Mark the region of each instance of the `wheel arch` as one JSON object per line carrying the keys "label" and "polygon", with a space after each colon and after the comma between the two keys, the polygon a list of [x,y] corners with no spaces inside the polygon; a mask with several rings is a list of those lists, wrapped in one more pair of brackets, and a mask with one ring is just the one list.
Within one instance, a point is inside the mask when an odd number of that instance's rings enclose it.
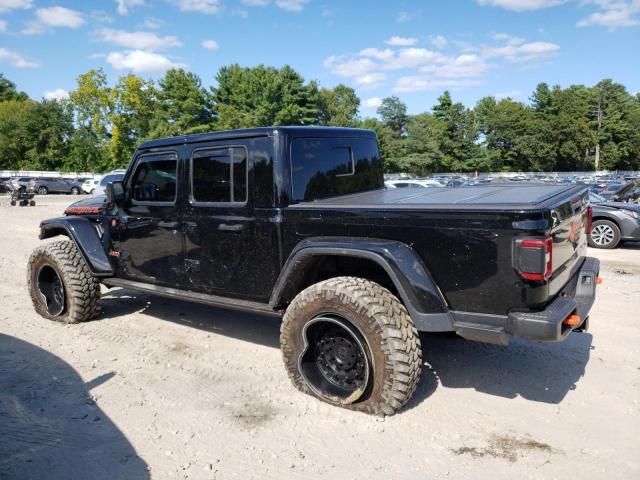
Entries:
{"label": "wheel arch", "polygon": [[299,243],[290,254],[277,280],[270,299],[270,304],[275,308],[285,308],[300,291],[313,284],[326,279],[341,276],[355,276],[378,282],[390,290],[402,301],[419,331],[453,331],[453,321],[448,312],[447,302],[418,254],[409,246],[401,242],[386,240],[339,237],[319,237],[306,239]]}
{"label": "wheel arch", "polygon": [[90,221],[86,218],[78,216],[71,217],[60,217],[41,221],[39,239],[45,239],[60,236],[66,236],[75,243],[88,265],[93,275],[98,276],[112,276],[114,272],[105,251],[105,248],[97,231]]}

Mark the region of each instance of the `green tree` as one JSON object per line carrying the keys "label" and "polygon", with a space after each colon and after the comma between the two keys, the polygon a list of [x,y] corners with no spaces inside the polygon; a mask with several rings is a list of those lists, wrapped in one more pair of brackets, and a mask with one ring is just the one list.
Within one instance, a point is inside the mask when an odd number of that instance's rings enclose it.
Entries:
{"label": "green tree", "polygon": [[408,123],[407,106],[398,97],[392,96],[383,99],[377,110],[378,115],[381,117],[382,121],[390,131],[394,137],[399,138],[406,135],[407,123]]}
{"label": "green tree", "polygon": [[442,167],[449,171],[462,171],[470,169],[468,163],[482,155],[476,141],[478,132],[473,111],[466,109],[462,103],[453,103],[449,92],[445,91],[438,99],[438,103],[433,108],[433,115],[442,125],[439,138],[439,149],[442,155]]}
{"label": "green tree", "polygon": [[13,82],[9,80],[0,72],[0,102],[10,100],[26,100],[28,97],[26,93],[17,91],[16,86]]}
{"label": "green tree", "polygon": [[637,100],[629,94],[624,86],[608,79],[600,82],[592,88],[591,115],[591,127],[595,132],[594,152],[600,151],[600,163],[599,168],[610,169],[629,169],[640,168],[640,152],[637,148],[637,140],[640,128],[637,123],[633,124],[633,119],[637,117]]}
{"label": "green tree", "polygon": [[318,88],[315,82],[305,83],[303,77],[288,65],[279,69],[262,65],[250,68],[234,64],[220,69],[216,76],[217,86],[212,91],[215,108],[218,114],[217,127],[223,129],[280,125],[312,125],[317,123],[319,98]]}
{"label": "green tree", "polygon": [[332,89],[321,88],[318,93],[319,102],[318,113],[318,123],[321,125],[326,125],[344,127],[352,127],[356,125],[358,121],[357,117],[360,104],[360,100],[353,88],[340,84]]}
{"label": "green tree", "polygon": [[151,123],[151,130],[150,137],[160,137],[182,135],[204,132],[211,130],[214,117],[210,96],[202,86],[200,77],[183,69],[170,69],[158,83],[157,102]]}
{"label": "green tree", "polygon": [[[112,88],[108,87],[106,75],[102,69],[92,69],[77,76],[77,88],[69,93],[70,101],[75,113],[77,130],[74,135],[82,135],[81,142],[94,141],[92,147],[96,153],[90,157],[97,159],[97,163],[91,166],[90,171],[108,171],[113,163],[110,159],[108,144],[111,138],[110,116],[114,109]],[[74,158],[70,160],[71,164],[84,163],[84,159]],[[72,143],[76,144],[81,143],[80,139],[72,138]],[[78,152],[77,148],[73,148],[74,154]]]}
{"label": "green tree", "polygon": [[152,82],[143,79],[131,73],[120,78],[116,86],[110,91],[112,99],[112,110],[108,115],[111,135],[108,145],[110,168],[122,167],[126,166],[137,144],[149,135],[151,122],[156,106],[156,92]]}

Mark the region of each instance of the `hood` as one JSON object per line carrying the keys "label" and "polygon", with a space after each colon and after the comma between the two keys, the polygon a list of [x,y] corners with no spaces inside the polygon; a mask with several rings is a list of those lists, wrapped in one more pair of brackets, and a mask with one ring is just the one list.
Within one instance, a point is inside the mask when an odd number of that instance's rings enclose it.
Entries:
{"label": "hood", "polygon": [[621,202],[604,202],[597,205],[600,205],[612,208],[624,210],[628,210],[640,213],[640,205],[631,203]]}
{"label": "hood", "polygon": [[73,203],[66,208],[65,215],[97,215],[104,214],[106,209],[106,197],[102,195],[87,198]]}

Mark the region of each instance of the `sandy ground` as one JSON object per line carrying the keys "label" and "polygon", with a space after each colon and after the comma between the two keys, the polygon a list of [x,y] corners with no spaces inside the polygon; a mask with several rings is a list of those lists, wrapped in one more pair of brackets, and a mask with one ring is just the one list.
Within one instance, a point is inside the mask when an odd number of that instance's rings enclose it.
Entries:
{"label": "sandy ground", "polygon": [[70,327],[47,321],[34,314],[26,289],[25,270],[29,252],[38,244],[37,227],[41,219],[60,214],[72,198],[48,196],[30,208],[9,207],[5,196],[0,202],[0,479],[71,479],[281,479],[342,478],[346,479],[513,478],[549,479],[553,478],[620,479],[640,478],[640,243],[609,251],[590,251],[601,259],[604,282],[591,315],[591,332],[571,335],[563,344],[548,345],[514,341],[506,348],[432,335],[422,336],[425,366],[421,383],[410,405],[396,416],[380,419],[329,406],[294,390],[285,373],[278,348],[278,320],[147,296],[124,290],[105,291],[102,312],[96,321]]}

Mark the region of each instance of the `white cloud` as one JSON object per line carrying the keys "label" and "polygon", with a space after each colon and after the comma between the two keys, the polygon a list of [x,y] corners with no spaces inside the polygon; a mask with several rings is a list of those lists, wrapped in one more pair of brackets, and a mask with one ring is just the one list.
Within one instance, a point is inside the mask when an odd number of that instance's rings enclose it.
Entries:
{"label": "white cloud", "polygon": [[408,22],[421,15],[422,11],[409,12],[405,11],[400,11],[396,16],[396,22],[399,23],[404,23]]}
{"label": "white cloud", "polygon": [[144,28],[155,30],[160,28],[164,25],[164,21],[160,19],[153,17],[149,17],[144,20],[143,24],[142,24]]}
{"label": "white cloud", "polygon": [[43,96],[47,100],[65,100],[69,98],[69,93],[68,91],[61,88],[45,91]]}
{"label": "white cloud", "polygon": [[38,67],[37,63],[30,61],[26,59],[21,55],[17,53],[10,50],[4,48],[0,48],[0,62],[7,62],[17,68],[33,68]]}
{"label": "white cloud", "polygon": [[36,10],[36,16],[39,22],[46,26],[55,27],[60,27],[76,29],[85,23],[83,13],[63,7],[55,6],[56,7],[41,8]]}
{"label": "white cloud", "polygon": [[213,14],[218,13],[221,9],[221,0],[169,0],[169,2],[178,7],[181,11],[188,12],[197,12],[209,14]]}
{"label": "white cloud", "polygon": [[517,37],[501,33],[490,36],[499,43],[472,46],[462,45],[454,39],[444,38],[444,42],[435,42],[449,47],[458,53],[452,53],[413,46],[396,48],[365,48],[356,53],[330,56],[325,59],[324,66],[331,74],[351,80],[355,84],[363,88],[372,88],[382,85],[390,79],[395,81],[393,89],[398,92],[420,91],[441,88],[460,88],[482,84],[483,79],[490,70],[517,63],[547,58],[557,53],[560,49],[559,45],[548,42],[529,42]]}
{"label": "white cloud", "polygon": [[437,63],[424,66],[418,70],[422,73],[428,73],[435,77],[450,78],[463,78],[483,76],[492,66],[479,56],[474,54],[463,54],[456,57],[446,57]]}
{"label": "white cloud", "polygon": [[494,95],[496,99],[500,100],[503,99],[509,98],[513,99],[518,98],[522,96],[522,92],[518,90],[514,90],[510,91],[497,93]]}
{"label": "white cloud", "polygon": [[306,3],[307,3],[311,0],[276,0],[275,2],[276,6],[282,9],[287,11],[298,12],[303,10]]}
{"label": "white cloud", "polygon": [[383,100],[379,97],[369,97],[371,98],[364,99],[361,105],[365,108],[377,108],[381,105],[382,101]]}
{"label": "white cloud", "polygon": [[214,40],[208,39],[209,40],[204,40],[202,43],[202,47],[206,49],[213,50],[215,50],[219,48],[219,47],[218,43]]}
{"label": "white cloud", "polygon": [[30,9],[33,5],[33,0],[0,0],[0,12],[23,9]]}
{"label": "white cloud", "polygon": [[477,3],[483,6],[487,5],[495,7],[500,7],[508,10],[517,11],[527,11],[538,10],[559,5],[566,3],[567,0],[476,0]]}
{"label": "white cloud", "polygon": [[360,51],[358,55],[365,57],[374,58],[380,60],[388,60],[394,57],[394,52],[390,49],[380,50],[376,48],[367,48]]}
{"label": "white cloud", "polygon": [[107,55],[107,61],[114,68],[118,70],[130,70],[137,73],[142,72],[153,72],[160,73],[172,68],[181,68],[186,66],[183,64],[175,63],[165,56],[160,54],[141,50],[134,50],[123,53],[121,52],[112,52]]}
{"label": "white cloud", "polygon": [[520,45],[526,41],[526,40],[520,37],[513,36],[506,33],[494,33],[490,35],[493,40],[506,43],[510,45]]}
{"label": "white cloud", "polygon": [[605,0],[592,0],[587,3],[598,5],[600,10],[577,22],[577,27],[600,26],[606,27],[611,30],[623,27],[631,27],[640,25],[640,0],[625,1]]}
{"label": "white cloud", "polygon": [[439,49],[443,48],[447,45],[448,41],[447,40],[444,36],[440,35],[435,35],[437,36],[431,36],[430,39],[431,44],[435,47]]}
{"label": "white cloud", "polygon": [[483,57],[490,58],[501,57],[512,63],[519,63],[531,60],[547,57],[556,53],[560,50],[560,46],[556,44],[548,42],[532,42],[519,45],[510,45],[499,47],[493,47],[484,49],[482,53]]}
{"label": "white cloud", "polygon": [[137,31],[135,32],[129,32],[121,30],[107,29],[103,29],[96,32],[98,39],[104,42],[131,49],[140,50],[156,50],[183,46],[176,36],[167,36],[161,37],[152,32]]}
{"label": "white cloud", "polygon": [[412,46],[416,44],[417,43],[417,39],[413,38],[409,38],[396,36],[393,36],[384,42],[388,45],[395,46]]}
{"label": "white cloud", "polygon": [[130,9],[141,6],[145,6],[145,0],[115,0],[117,4],[117,12],[121,15],[127,15]]}
{"label": "white cloud", "polygon": [[269,4],[271,0],[241,0],[241,3],[248,6],[265,6]]}
{"label": "white cloud", "polygon": [[0,33],[5,32],[7,28],[7,22],[4,20],[0,19]]}
{"label": "white cloud", "polygon": [[406,76],[398,79],[393,88],[393,91],[397,93],[402,93],[449,88],[458,88],[479,85],[483,83],[477,80],[463,79],[434,79],[429,77],[417,76]]}

